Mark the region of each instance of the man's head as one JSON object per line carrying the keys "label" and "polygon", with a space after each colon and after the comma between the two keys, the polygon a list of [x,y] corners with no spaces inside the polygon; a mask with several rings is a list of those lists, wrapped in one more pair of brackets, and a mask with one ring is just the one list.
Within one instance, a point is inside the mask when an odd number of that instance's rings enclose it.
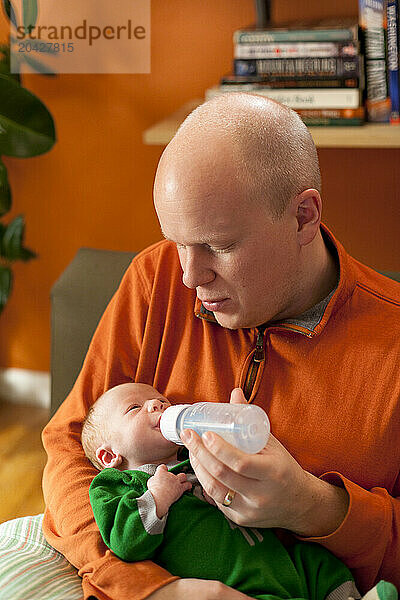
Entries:
{"label": "man's head", "polygon": [[176,456],[177,446],[164,438],[161,434],[159,424],[161,415],[171,403],[150,385],[138,383],[129,383],[119,385],[109,390],[102,395],[91,408],[83,424],[81,440],[86,455],[98,470],[108,467],[123,469],[133,469],[144,464],[159,464],[170,461]]}
{"label": "man's head", "polygon": [[310,251],[304,249],[313,242],[319,231],[321,207],[320,190],[321,183],[316,150],[308,130],[295,112],[264,97],[246,94],[230,94],[220,96],[202,105],[187,118],[161,157],[156,177],[154,191],[155,206],[164,235],[176,243],[183,271],[183,282],[187,287],[195,289],[205,308],[213,311],[219,323],[227,328],[251,327],[292,314],[301,303],[297,298],[306,256]]}

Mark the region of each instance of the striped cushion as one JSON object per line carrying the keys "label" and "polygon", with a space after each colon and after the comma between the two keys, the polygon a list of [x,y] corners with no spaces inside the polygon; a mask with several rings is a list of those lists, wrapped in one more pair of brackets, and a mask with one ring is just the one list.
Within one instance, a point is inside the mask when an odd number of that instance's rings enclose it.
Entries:
{"label": "striped cushion", "polygon": [[58,552],[47,543],[42,532],[42,526],[43,514],[19,518],[0,524],[0,600],[82,600],[83,596],[80,578],[75,568]]}

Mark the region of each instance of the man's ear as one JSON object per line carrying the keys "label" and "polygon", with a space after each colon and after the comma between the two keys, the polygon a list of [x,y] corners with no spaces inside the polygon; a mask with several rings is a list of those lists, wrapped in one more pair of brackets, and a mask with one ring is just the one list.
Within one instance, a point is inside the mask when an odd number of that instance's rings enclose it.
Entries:
{"label": "man's ear", "polygon": [[104,444],[96,450],[96,457],[100,464],[105,468],[117,468],[121,464],[123,459],[121,455],[114,452],[112,448],[108,444]]}
{"label": "man's ear", "polygon": [[296,217],[298,225],[297,233],[299,244],[304,246],[310,243],[318,232],[321,220],[322,204],[321,198],[319,192],[315,189],[310,188],[299,194],[295,199],[297,206]]}

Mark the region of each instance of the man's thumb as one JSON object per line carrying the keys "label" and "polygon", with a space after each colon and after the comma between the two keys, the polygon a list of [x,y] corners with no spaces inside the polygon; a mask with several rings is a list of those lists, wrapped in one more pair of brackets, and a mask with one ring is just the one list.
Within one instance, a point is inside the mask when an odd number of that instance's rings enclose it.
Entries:
{"label": "man's thumb", "polygon": [[244,394],[241,388],[234,388],[231,393],[230,399],[230,403],[241,404],[247,404]]}

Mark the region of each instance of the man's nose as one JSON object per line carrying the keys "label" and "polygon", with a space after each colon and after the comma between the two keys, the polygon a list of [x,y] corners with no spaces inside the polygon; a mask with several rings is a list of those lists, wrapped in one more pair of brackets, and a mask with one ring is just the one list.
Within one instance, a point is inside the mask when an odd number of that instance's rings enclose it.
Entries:
{"label": "man's nose", "polygon": [[209,263],[209,258],[206,254],[206,249],[187,247],[185,249],[180,251],[180,260],[183,272],[182,280],[185,286],[191,289],[203,286],[211,282],[215,279],[215,273]]}
{"label": "man's nose", "polygon": [[146,407],[148,411],[148,412],[152,412],[159,411],[163,412],[170,404],[169,402],[162,402],[161,400],[155,399],[151,399],[146,402]]}

